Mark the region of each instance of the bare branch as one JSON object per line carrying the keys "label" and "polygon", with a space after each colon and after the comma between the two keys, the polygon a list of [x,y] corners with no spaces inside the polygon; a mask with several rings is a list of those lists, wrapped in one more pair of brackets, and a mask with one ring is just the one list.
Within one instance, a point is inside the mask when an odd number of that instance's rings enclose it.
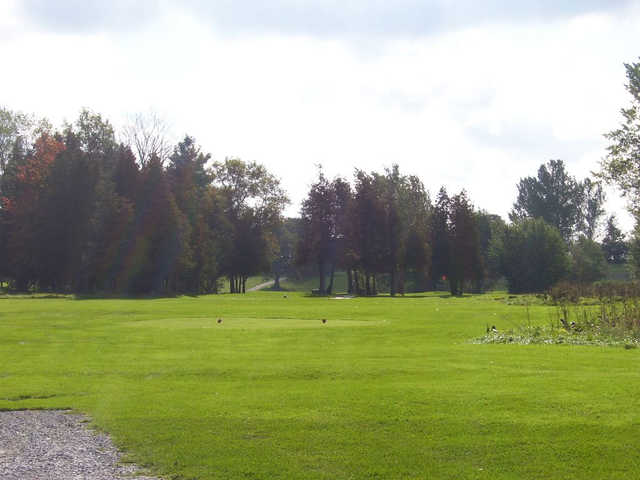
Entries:
{"label": "bare branch", "polygon": [[122,133],[124,143],[128,145],[136,155],[141,166],[145,166],[151,157],[155,155],[160,159],[163,164],[167,160],[171,153],[170,129],[167,123],[153,111],[146,114],[139,113],[130,118],[129,124],[123,128]]}

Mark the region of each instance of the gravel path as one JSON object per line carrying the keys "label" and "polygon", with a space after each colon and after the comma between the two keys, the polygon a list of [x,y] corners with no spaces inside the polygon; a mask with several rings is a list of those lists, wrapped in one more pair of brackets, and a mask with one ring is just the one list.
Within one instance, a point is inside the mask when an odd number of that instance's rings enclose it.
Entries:
{"label": "gravel path", "polygon": [[160,480],[152,477],[135,476],[138,467],[130,464],[119,465],[120,454],[106,435],[95,432],[86,427],[87,417],[62,411],[40,410],[0,412],[0,480],[117,480],[134,478],[138,480]]}

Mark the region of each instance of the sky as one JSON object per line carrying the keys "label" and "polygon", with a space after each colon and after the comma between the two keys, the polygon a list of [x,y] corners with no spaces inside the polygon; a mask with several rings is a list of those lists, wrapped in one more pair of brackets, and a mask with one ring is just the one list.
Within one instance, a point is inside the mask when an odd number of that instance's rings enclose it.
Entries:
{"label": "sky", "polygon": [[[403,173],[419,175],[433,198],[442,184],[452,193],[465,188],[476,207],[507,217],[516,197],[519,178],[535,175],[541,163],[562,158],[571,174],[581,179],[598,169],[608,142],[602,135],[621,124],[620,109],[631,103],[625,87],[624,63],[638,61],[640,47],[640,1],[554,0],[455,0],[269,0],[109,0],[0,0],[0,51],[3,67],[0,77],[0,106],[48,117],[55,124],[74,120],[83,106],[100,113],[119,128],[135,113],[154,112],[169,124],[174,142],[189,134],[218,161],[230,156],[261,163],[281,179],[292,201],[285,213],[295,216],[321,163],[326,175],[351,178],[355,169],[379,170],[397,163]],[[627,231],[633,224],[618,193],[609,188],[607,208]]]}

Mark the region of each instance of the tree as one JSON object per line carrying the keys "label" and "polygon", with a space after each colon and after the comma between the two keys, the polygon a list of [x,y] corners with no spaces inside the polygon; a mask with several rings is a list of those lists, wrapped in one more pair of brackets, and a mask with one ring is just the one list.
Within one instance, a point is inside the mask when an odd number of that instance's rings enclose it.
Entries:
{"label": "tree", "polygon": [[0,107],[0,175],[3,173],[7,164],[17,148],[23,156],[28,153],[27,149],[43,134],[51,135],[51,124],[45,119]]}
{"label": "tree", "polygon": [[169,138],[169,129],[167,123],[163,120],[154,112],[146,114],[137,114],[130,118],[128,124],[123,128],[122,133],[124,143],[130,147],[136,153],[140,166],[144,167],[149,162],[150,158],[154,156],[160,159],[163,164],[170,156],[172,151]]}
{"label": "tree", "polygon": [[629,269],[631,273],[636,280],[640,279],[640,223],[636,221],[631,237],[628,244],[628,259]]}
{"label": "tree", "polygon": [[[350,259],[353,270],[353,288],[358,294],[377,295],[376,274],[382,270],[383,254],[385,242],[384,233],[384,224],[385,216],[383,206],[383,192],[382,183],[378,174],[368,174],[361,170],[357,170],[355,176],[354,195],[348,212],[347,233],[347,255]],[[360,284],[362,274],[364,283]]]}
{"label": "tree", "polygon": [[580,226],[580,230],[588,239],[593,240],[597,232],[600,219],[605,213],[603,206],[605,198],[601,182],[593,181],[587,177],[580,185],[582,192],[583,201]]}
{"label": "tree", "polygon": [[432,271],[431,276],[434,284],[440,280],[445,280],[449,274],[450,270],[451,262],[450,220],[449,216],[450,210],[450,199],[444,186],[440,190],[437,196],[433,214],[431,218],[431,236],[432,258],[431,265]]}
{"label": "tree", "polygon": [[610,142],[607,155],[602,161],[599,176],[604,179],[607,183],[616,185],[628,200],[628,208],[635,218],[635,227],[629,244],[630,262],[637,277],[640,272],[640,62],[625,64],[627,81],[626,88],[631,97],[631,103],[629,107],[620,110],[624,121],[620,127],[604,135]]}
{"label": "tree", "polygon": [[569,264],[566,245],[559,231],[554,227],[548,224],[542,218],[536,219],[524,219],[506,227],[498,254],[501,270],[508,282],[509,291],[513,293],[536,292],[544,291],[568,274]]}
{"label": "tree", "polygon": [[218,293],[219,281],[225,252],[232,251],[228,246],[231,242],[230,233],[231,229],[225,214],[225,199],[216,188],[209,186],[205,193],[198,217],[194,226],[192,236],[193,240],[192,247],[195,266],[191,283],[193,291],[197,293]]}
{"label": "tree", "polygon": [[211,159],[211,155],[202,153],[193,137],[185,136],[182,142],[178,143],[170,157],[166,170],[167,177],[178,206],[183,213],[187,216],[192,224],[195,222],[205,192],[211,181],[211,175],[205,169],[207,162]]}
{"label": "tree", "polygon": [[502,241],[506,224],[499,215],[491,214],[485,211],[478,211],[475,216],[478,230],[480,254],[484,268],[484,275],[474,289],[481,292],[486,286],[486,284],[492,285],[502,276],[496,254],[496,248]]}
{"label": "tree", "polygon": [[617,185],[622,192],[629,200],[629,209],[636,216],[640,215],[640,63],[625,64],[627,81],[626,88],[631,97],[630,107],[621,109],[621,113],[623,117],[623,123],[619,128],[611,131],[604,136],[610,141],[607,156],[602,160],[599,176],[609,183]]}
{"label": "tree", "polygon": [[[281,221],[282,210],[289,201],[277,178],[267,171],[265,167],[255,162],[247,163],[237,158],[228,158],[223,162],[216,162],[212,165],[211,172],[214,185],[224,199],[225,215],[229,229],[227,249],[224,253],[225,260],[222,268],[229,279],[231,293],[244,293],[246,278],[251,275],[259,273],[269,266],[271,253],[270,248],[274,243],[272,238],[275,230]],[[248,234],[259,237],[251,239],[243,238]],[[250,264],[245,261],[249,258],[254,259]]]}
{"label": "tree", "polygon": [[406,188],[402,207],[407,213],[407,234],[404,249],[404,255],[401,272],[403,276],[400,283],[401,293],[404,293],[404,270],[411,272],[414,276],[414,288],[418,291],[424,291],[428,289],[428,280],[431,263],[431,247],[429,241],[429,226],[433,208],[428,194],[422,182],[415,176],[408,176],[406,184]]}
{"label": "tree", "polygon": [[111,158],[111,155],[117,146],[114,129],[110,122],[102,117],[99,113],[93,112],[87,109],[82,109],[76,121],[73,125],[66,125],[64,134],[68,137],[71,134],[75,135],[75,140],[78,144],[78,148],[88,155],[89,159],[93,161],[104,161],[107,157]]}
{"label": "tree", "polygon": [[211,177],[210,173],[206,171],[205,166],[210,159],[212,155],[202,153],[194,138],[186,136],[174,149],[166,169],[166,176],[178,208],[188,222],[191,235],[189,242],[193,251],[201,261],[192,263],[194,271],[183,271],[180,281],[188,291],[198,293],[202,285],[208,285],[209,281],[205,276],[205,268],[210,274],[215,270],[212,263],[203,259],[206,252],[211,253],[215,250],[213,234],[206,220],[207,192],[210,187]]}
{"label": "tree", "polygon": [[113,180],[108,177],[102,177],[97,184],[95,194],[96,198],[89,221],[89,231],[87,240],[84,250],[80,290],[89,291],[122,291],[123,285],[122,278],[126,276],[125,252],[128,246],[134,219],[135,207],[132,201],[120,195],[116,191]]}
{"label": "tree", "polygon": [[274,280],[274,284],[273,288],[277,290],[281,289],[280,282],[282,276],[294,274],[294,263],[298,236],[299,224],[300,222],[298,218],[285,218],[276,230],[275,235],[276,245],[274,249],[274,256],[271,265],[271,270]]}
{"label": "tree", "polygon": [[583,190],[581,184],[566,172],[563,160],[551,160],[547,163],[540,166],[537,177],[528,177],[521,179],[517,186],[518,190],[518,196],[509,217],[513,222],[527,218],[541,218],[550,225],[555,227],[567,242],[580,227],[583,198]]}
{"label": "tree", "polygon": [[163,170],[161,160],[153,156],[142,171],[141,186],[136,204],[135,221],[136,228],[131,249],[127,254],[131,263],[129,270],[131,285],[128,289],[136,293],[157,293],[179,291],[184,291],[184,285],[179,284],[182,274],[190,269],[192,260],[192,253],[189,247],[190,226],[187,220],[177,206],[167,178]]}
{"label": "tree", "polygon": [[431,218],[432,273],[434,282],[440,280],[447,281],[452,295],[462,295],[466,283],[473,281],[477,284],[484,275],[484,270],[480,247],[480,239],[476,215],[470,202],[464,190],[452,197],[448,196],[445,188],[441,187],[436,202],[433,214]]}
{"label": "tree", "polygon": [[[338,242],[344,238],[344,232],[340,230],[344,225],[343,219],[346,215],[346,203],[351,193],[347,183],[339,177],[330,182],[325,176],[321,168],[319,168],[317,181],[311,185],[307,198],[303,201],[301,209],[302,229],[302,236],[299,241],[296,255],[298,263],[314,262],[317,266],[319,277],[319,290],[322,294],[331,292],[334,271],[337,258]],[[331,265],[330,286],[326,287],[326,267]]]}
{"label": "tree", "polygon": [[591,283],[600,280],[606,276],[607,270],[607,263],[602,249],[599,244],[585,236],[581,236],[570,245],[571,271],[571,279],[579,283]]}
{"label": "tree", "polygon": [[43,215],[46,207],[50,206],[45,199],[47,187],[56,157],[66,149],[63,143],[47,134],[42,134],[35,143],[32,153],[23,156],[21,151],[14,150],[14,154],[10,159],[2,179],[2,191],[0,217],[3,225],[4,247],[3,251],[5,270],[14,281],[14,288],[22,291],[37,283],[42,272],[43,258],[42,244],[52,242],[57,245],[60,240],[49,237],[43,237]]}
{"label": "tree", "polygon": [[[345,238],[344,247],[341,251],[342,265],[347,269],[350,292],[354,291],[368,295],[377,295],[376,274],[388,273],[390,295],[404,294],[406,273],[411,272],[417,275],[421,289],[425,286],[426,275],[431,263],[431,252],[428,241],[429,219],[431,212],[430,199],[421,181],[415,176],[401,174],[398,165],[394,165],[382,174],[375,172],[367,173],[360,170],[356,171],[353,197],[345,195],[345,198],[350,198],[348,206],[338,210],[347,212],[342,230]],[[364,289],[360,285],[360,276],[364,276]]]}
{"label": "tree", "polygon": [[384,257],[385,270],[389,273],[389,288],[391,297],[396,295],[398,284],[398,272],[402,258],[402,252],[405,245],[408,231],[407,225],[408,221],[407,216],[408,212],[404,209],[403,200],[406,178],[400,174],[398,165],[394,165],[391,169],[386,170],[385,176],[380,179],[384,194],[382,209],[384,213],[383,223],[385,244],[383,253]]}
{"label": "tree", "polygon": [[464,190],[462,192],[451,198],[449,203],[450,241],[449,282],[451,295],[463,295],[465,283],[469,281],[478,281],[483,275],[483,267],[480,252],[479,236],[473,208]]}
{"label": "tree", "polygon": [[602,249],[604,252],[607,262],[615,264],[624,263],[628,249],[624,235],[616,224],[616,219],[615,215],[610,215],[607,220],[605,230],[605,236],[602,242]]}

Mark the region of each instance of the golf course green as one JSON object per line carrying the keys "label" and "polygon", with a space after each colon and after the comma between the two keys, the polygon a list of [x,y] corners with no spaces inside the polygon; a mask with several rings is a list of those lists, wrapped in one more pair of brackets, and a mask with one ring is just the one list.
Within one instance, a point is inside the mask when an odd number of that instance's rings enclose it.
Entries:
{"label": "golf course green", "polygon": [[441,293],[398,297],[335,299],[311,297],[298,293],[258,292],[249,294],[147,299],[0,298],[0,409],[67,408],[90,415],[93,427],[109,433],[130,459],[167,479],[627,479],[640,478],[640,350],[609,347],[554,345],[492,345],[471,343],[493,325],[503,330],[526,321],[547,324],[555,311],[553,306],[512,304],[506,294],[453,297]]}

